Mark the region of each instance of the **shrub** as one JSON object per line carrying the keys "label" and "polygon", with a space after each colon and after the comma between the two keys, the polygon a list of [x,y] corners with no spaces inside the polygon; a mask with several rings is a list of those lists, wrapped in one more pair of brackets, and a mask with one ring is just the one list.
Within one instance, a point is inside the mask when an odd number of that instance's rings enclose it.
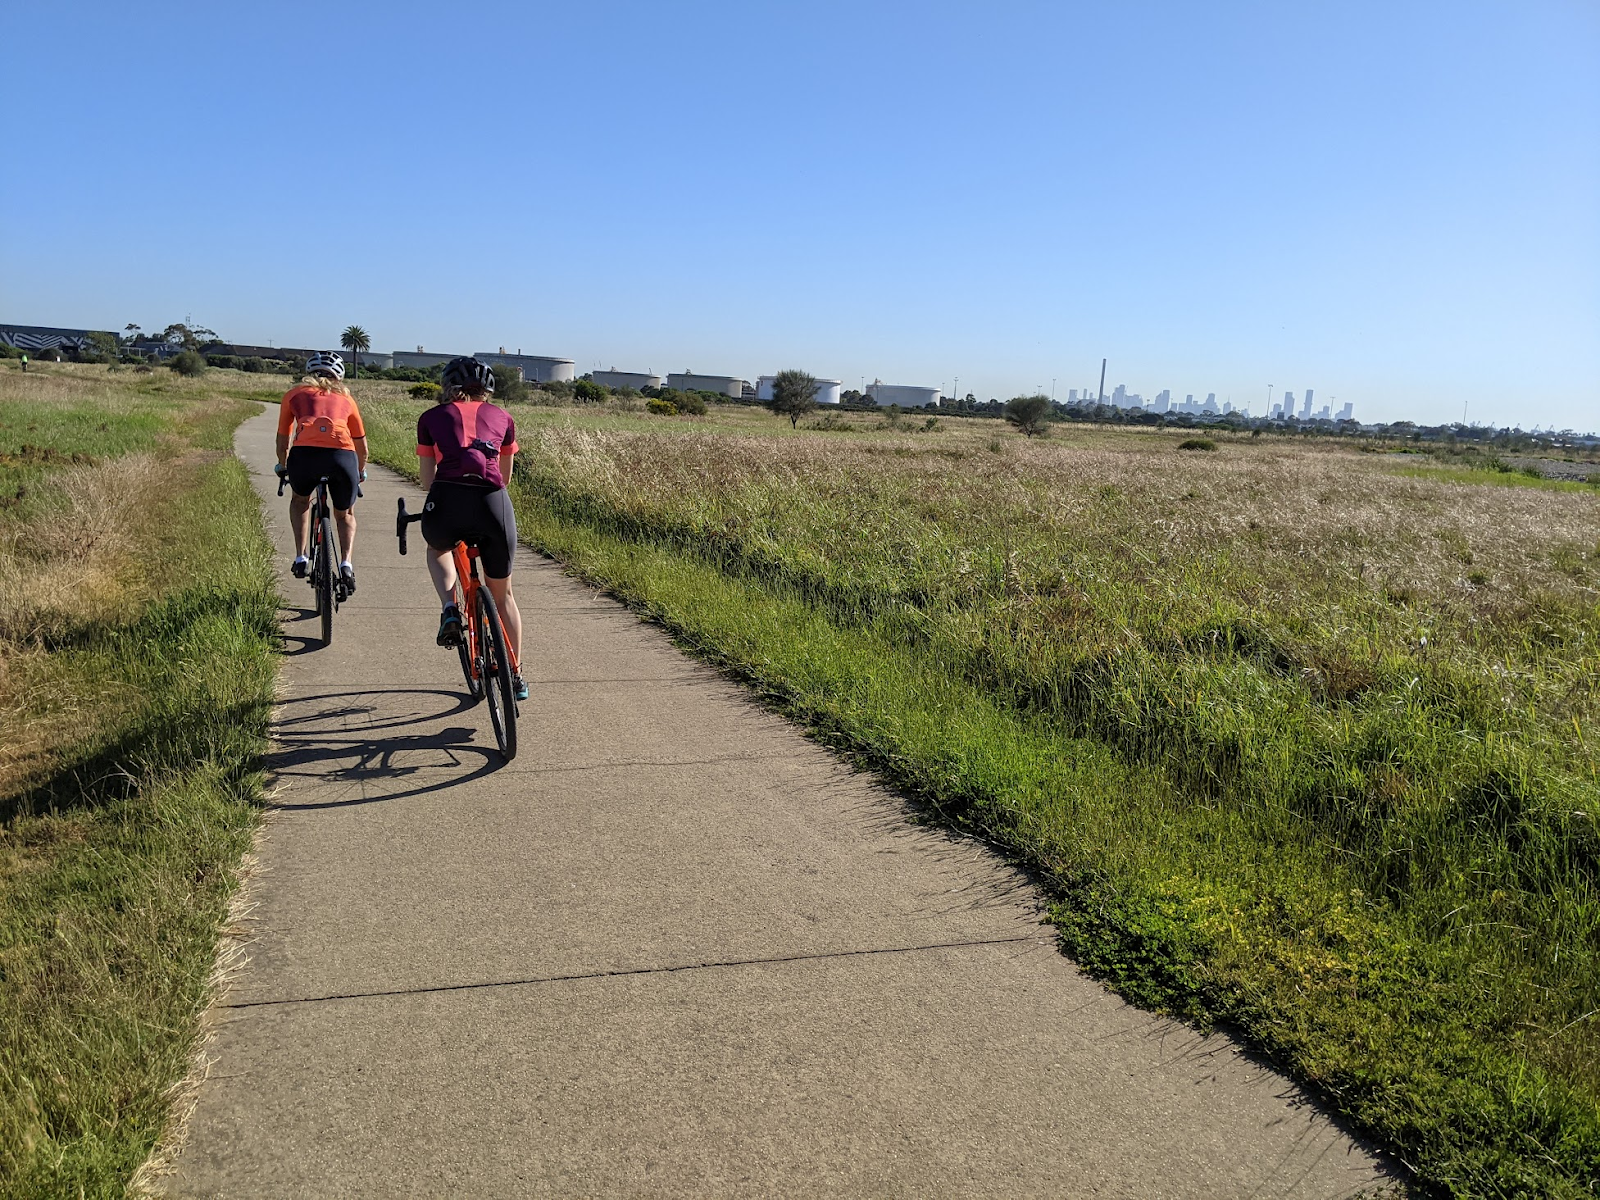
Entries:
{"label": "shrub", "polygon": [[417,383],[408,390],[408,394],[414,399],[427,402],[436,402],[442,394],[442,386],[436,383],[424,381]]}
{"label": "shrub", "polygon": [[1213,440],[1204,438],[1189,438],[1179,444],[1179,449],[1189,451],[1216,451],[1217,445]]}
{"label": "shrub", "polygon": [[187,377],[198,377],[204,374],[207,369],[207,363],[203,355],[195,350],[184,350],[173,356],[168,363],[169,368],[176,374]]}
{"label": "shrub", "polygon": [[1039,394],[1030,396],[1016,396],[1006,403],[1004,412],[1005,420],[1016,427],[1028,438],[1046,434],[1046,423],[1051,416],[1052,406],[1049,397]]}
{"label": "shrub", "polygon": [[683,392],[672,402],[679,412],[697,416],[704,416],[708,410],[706,402],[702,394],[695,392]]}
{"label": "shrub", "polygon": [[830,410],[808,428],[816,430],[825,431],[850,432],[855,428],[850,422],[842,418],[838,412]]}
{"label": "shrub", "polygon": [[670,416],[677,415],[679,410],[672,401],[655,398],[650,398],[646,403],[647,410],[655,415]]}
{"label": "shrub", "polygon": [[576,381],[573,385],[573,395],[578,401],[586,403],[596,403],[603,402],[607,397],[608,393],[606,388],[590,380],[584,379]]}

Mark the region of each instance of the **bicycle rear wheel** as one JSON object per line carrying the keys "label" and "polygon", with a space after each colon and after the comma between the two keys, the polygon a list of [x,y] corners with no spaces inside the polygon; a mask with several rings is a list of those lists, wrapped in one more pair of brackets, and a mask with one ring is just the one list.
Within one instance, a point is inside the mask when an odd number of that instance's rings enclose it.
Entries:
{"label": "bicycle rear wheel", "polygon": [[486,587],[478,589],[477,614],[479,629],[479,661],[492,725],[498,746],[505,761],[512,761],[517,751],[516,705],[510,657],[496,604]]}
{"label": "bicycle rear wheel", "polygon": [[484,680],[474,669],[475,648],[473,644],[472,629],[467,623],[468,612],[466,604],[464,589],[458,579],[454,594],[456,605],[463,618],[463,627],[460,632],[457,646],[461,667],[470,697],[475,701],[482,698],[484,691]]}
{"label": "bicycle rear wheel", "polygon": [[320,543],[315,565],[317,573],[316,586],[321,623],[321,638],[324,646],[330,645],[332,640],[334,603],[333,530],[331,518],[325,515],[319,519],[319,537]]}

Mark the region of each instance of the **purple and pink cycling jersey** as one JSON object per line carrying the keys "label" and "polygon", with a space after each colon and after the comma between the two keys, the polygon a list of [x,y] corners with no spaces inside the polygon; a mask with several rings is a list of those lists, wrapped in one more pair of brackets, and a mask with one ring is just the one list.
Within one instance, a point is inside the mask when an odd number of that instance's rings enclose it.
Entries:
{"label": "purple and pink cycling jersey", "polygon": [[507,411],[486,401],[457,400],[433,406],[419,417],[417,427],[417,452],[420,457],[431,457],[437,461],[436,480],[474,484],[496,488],[505,487],[498,460],[501,454],[515,453],[517,449],[514,420]]}

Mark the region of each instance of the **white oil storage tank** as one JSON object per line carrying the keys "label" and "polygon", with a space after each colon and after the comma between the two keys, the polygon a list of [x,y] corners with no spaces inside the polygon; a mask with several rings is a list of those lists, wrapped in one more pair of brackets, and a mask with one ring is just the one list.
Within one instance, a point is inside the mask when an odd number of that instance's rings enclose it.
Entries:
{"label": "white oil storage tank", "polygon": [[896,406],[906,408],[939,407],[943,395],[940,388],[907,385],[886,385],[876,380],[867,389],[867,393],[879,406]]}
{"label": "white oil storage tank", "polygon": [[667,376],[667,385],[673,389],[706,391],[727,396],[734,399],[742,399],[747,382],[739,377],[704,375],[687,371]]}
{"label": "white oil storage tank", "polygon": [[495,352],[477,352],[474,357],[491,364],[500,363],[521,368],[524,379],[530,382],[544,383],[549,382],[570,382],[576,378],[574,361],[569,359],[507,352],[503,349]]}
{"label": "white oil storage tank", "polygon": [[592,371],[591,376],[593,383],[610,388],[631,388],[642,391],[645,387],[657,388],[663,387],[663,380],[661,376],[649,373],[619,371],[614,368],[608,371]]}
{"label": "white oil storage tank", "polygon": [[[842,381],[826,379],[816,379],[817,387],[814,398],[817,404],[837,405],[841,403]],[[760,376],[757,385],[757,400],[764,403],[770,402],[773,397],[773,387],[776,377],[771,375]]]}

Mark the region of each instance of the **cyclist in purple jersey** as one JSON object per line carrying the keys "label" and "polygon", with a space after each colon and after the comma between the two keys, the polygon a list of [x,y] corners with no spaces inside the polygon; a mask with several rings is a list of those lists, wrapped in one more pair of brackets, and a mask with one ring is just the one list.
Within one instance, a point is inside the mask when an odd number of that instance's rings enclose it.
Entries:
{"label": "cyclist in purple jersey", "polygon": [[[448,363],[443,373],[444,390],[439,403],[418,417],[417,438],[421,483],[428,492],[421,523],[429,571],[443,607],[437,643],[453,647],[461,638],[462,620],[454,601],[456,578],[452,550],[458,540],[475,544],[516,662],[521,662],[521,620],[511,588],[511,574],[517,540],[514,513],[505,487],[517,448],[514,420],[507,411],[487,401],[495,386],[492,368],[474,358],[458,358]],[[517,699],[526,699],[528,690],[520,674],[514,679]]]}

